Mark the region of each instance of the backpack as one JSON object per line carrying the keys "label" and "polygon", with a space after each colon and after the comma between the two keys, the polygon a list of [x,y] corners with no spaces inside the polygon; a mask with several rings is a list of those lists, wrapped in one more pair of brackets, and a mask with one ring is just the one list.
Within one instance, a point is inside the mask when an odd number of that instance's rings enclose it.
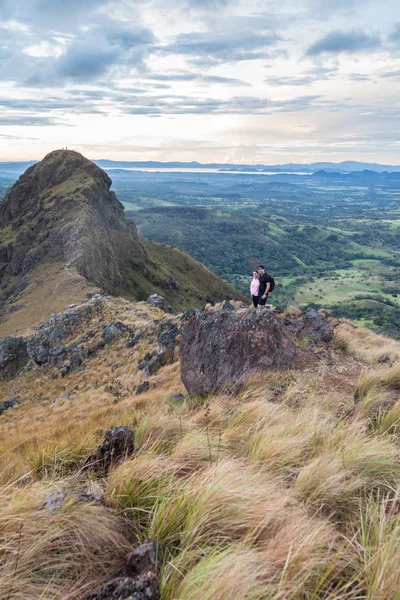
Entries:
{"label": "backpack", "polygon": [[270,286],[269,290],[268,294],[269,293],[273,292],[275,285],[275,281],[273,277],[271,275],[270,277]]}

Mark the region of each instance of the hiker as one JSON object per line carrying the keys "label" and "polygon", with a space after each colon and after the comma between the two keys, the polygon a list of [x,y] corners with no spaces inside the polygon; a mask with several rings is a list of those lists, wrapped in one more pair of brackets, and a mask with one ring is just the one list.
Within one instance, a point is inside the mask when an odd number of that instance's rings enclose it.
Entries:
{"label": "hiker", "polygon": [[260,306],[265,306],[268,297],[268,293],[270,289],[272,280],[270,276],[266,273],[264,265],[260,265],[258,270],[259,276],[259,281],[258,304]]}
{"label": "hiker", "polygon": [[250,282],[250,293],[252,297],[253,305],[256,309],[257,308],[259,300],[259,292],[260,284],[258,272],[257,270],[254,270],[252,274],[252,278]]}

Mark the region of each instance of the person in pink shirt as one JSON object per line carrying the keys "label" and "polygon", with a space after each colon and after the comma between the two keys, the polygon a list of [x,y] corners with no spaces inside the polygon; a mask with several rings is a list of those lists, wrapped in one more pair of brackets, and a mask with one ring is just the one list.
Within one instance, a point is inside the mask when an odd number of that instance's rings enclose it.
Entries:
{"label": "person in pink shirt", "polygon": [[250,284],[250,292],[251,294],[254,307],[257,308],[259,300],[259,290],[260,284],[259,279],[259,275],[257,270],[254,270]]}

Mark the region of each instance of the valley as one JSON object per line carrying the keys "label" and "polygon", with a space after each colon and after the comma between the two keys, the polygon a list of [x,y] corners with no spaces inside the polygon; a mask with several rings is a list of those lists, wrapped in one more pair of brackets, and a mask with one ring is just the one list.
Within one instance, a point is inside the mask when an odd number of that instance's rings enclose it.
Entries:
{"label": "valley", "polygon": [[[274,305],[314,306],[329,309],[334,315],[351,318],[355,322],[395,337],[400,337],[400,237],[400,174],[395,172],[356,171],[349,173],[318,171],[312,175],[232,173],[182,170],[178,172],[130,170],[103,165],[113,181],[112,188],[125,208],[125,215],[133,219],[140,234],[148,239],[182,249],[247,296],[249,272],[259,264],[264,262],[276,281],[273,299]],[[0,167],[0,187],[4,192],[19,174],[17,166]]]}
{"label": "valley", "polygon": [[126,216],[133,218],[141,234],[154,240],[179,247],[207,266],[243,293],[247,294],[249,273],[259,263],[265,263],[277,282],[273,299],[274,305],[316,306],[330,309],[335,316],[343,316],[396,337],[400,335],[399,323],[400,261],[399,217],[400,177],[397,173],[377,173],[368,171],[346,174],[318,172],[313,175],[281,175],[263,176],[198,173],[154,173],[113,170],[112,176],[118,196],[124,204]]}

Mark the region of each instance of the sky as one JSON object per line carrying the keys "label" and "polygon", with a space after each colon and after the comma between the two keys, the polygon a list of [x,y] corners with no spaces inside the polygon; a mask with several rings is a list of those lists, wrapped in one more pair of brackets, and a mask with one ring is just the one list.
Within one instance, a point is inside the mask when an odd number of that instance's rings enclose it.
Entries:
{"label": "sky", "polygon": [[151,0],[0,0],[0,161],[41,159],[47,153],[62,146],[77,150],[92,159],[220,162],[251,164],[356,160],[400,165],[400,0]]}

